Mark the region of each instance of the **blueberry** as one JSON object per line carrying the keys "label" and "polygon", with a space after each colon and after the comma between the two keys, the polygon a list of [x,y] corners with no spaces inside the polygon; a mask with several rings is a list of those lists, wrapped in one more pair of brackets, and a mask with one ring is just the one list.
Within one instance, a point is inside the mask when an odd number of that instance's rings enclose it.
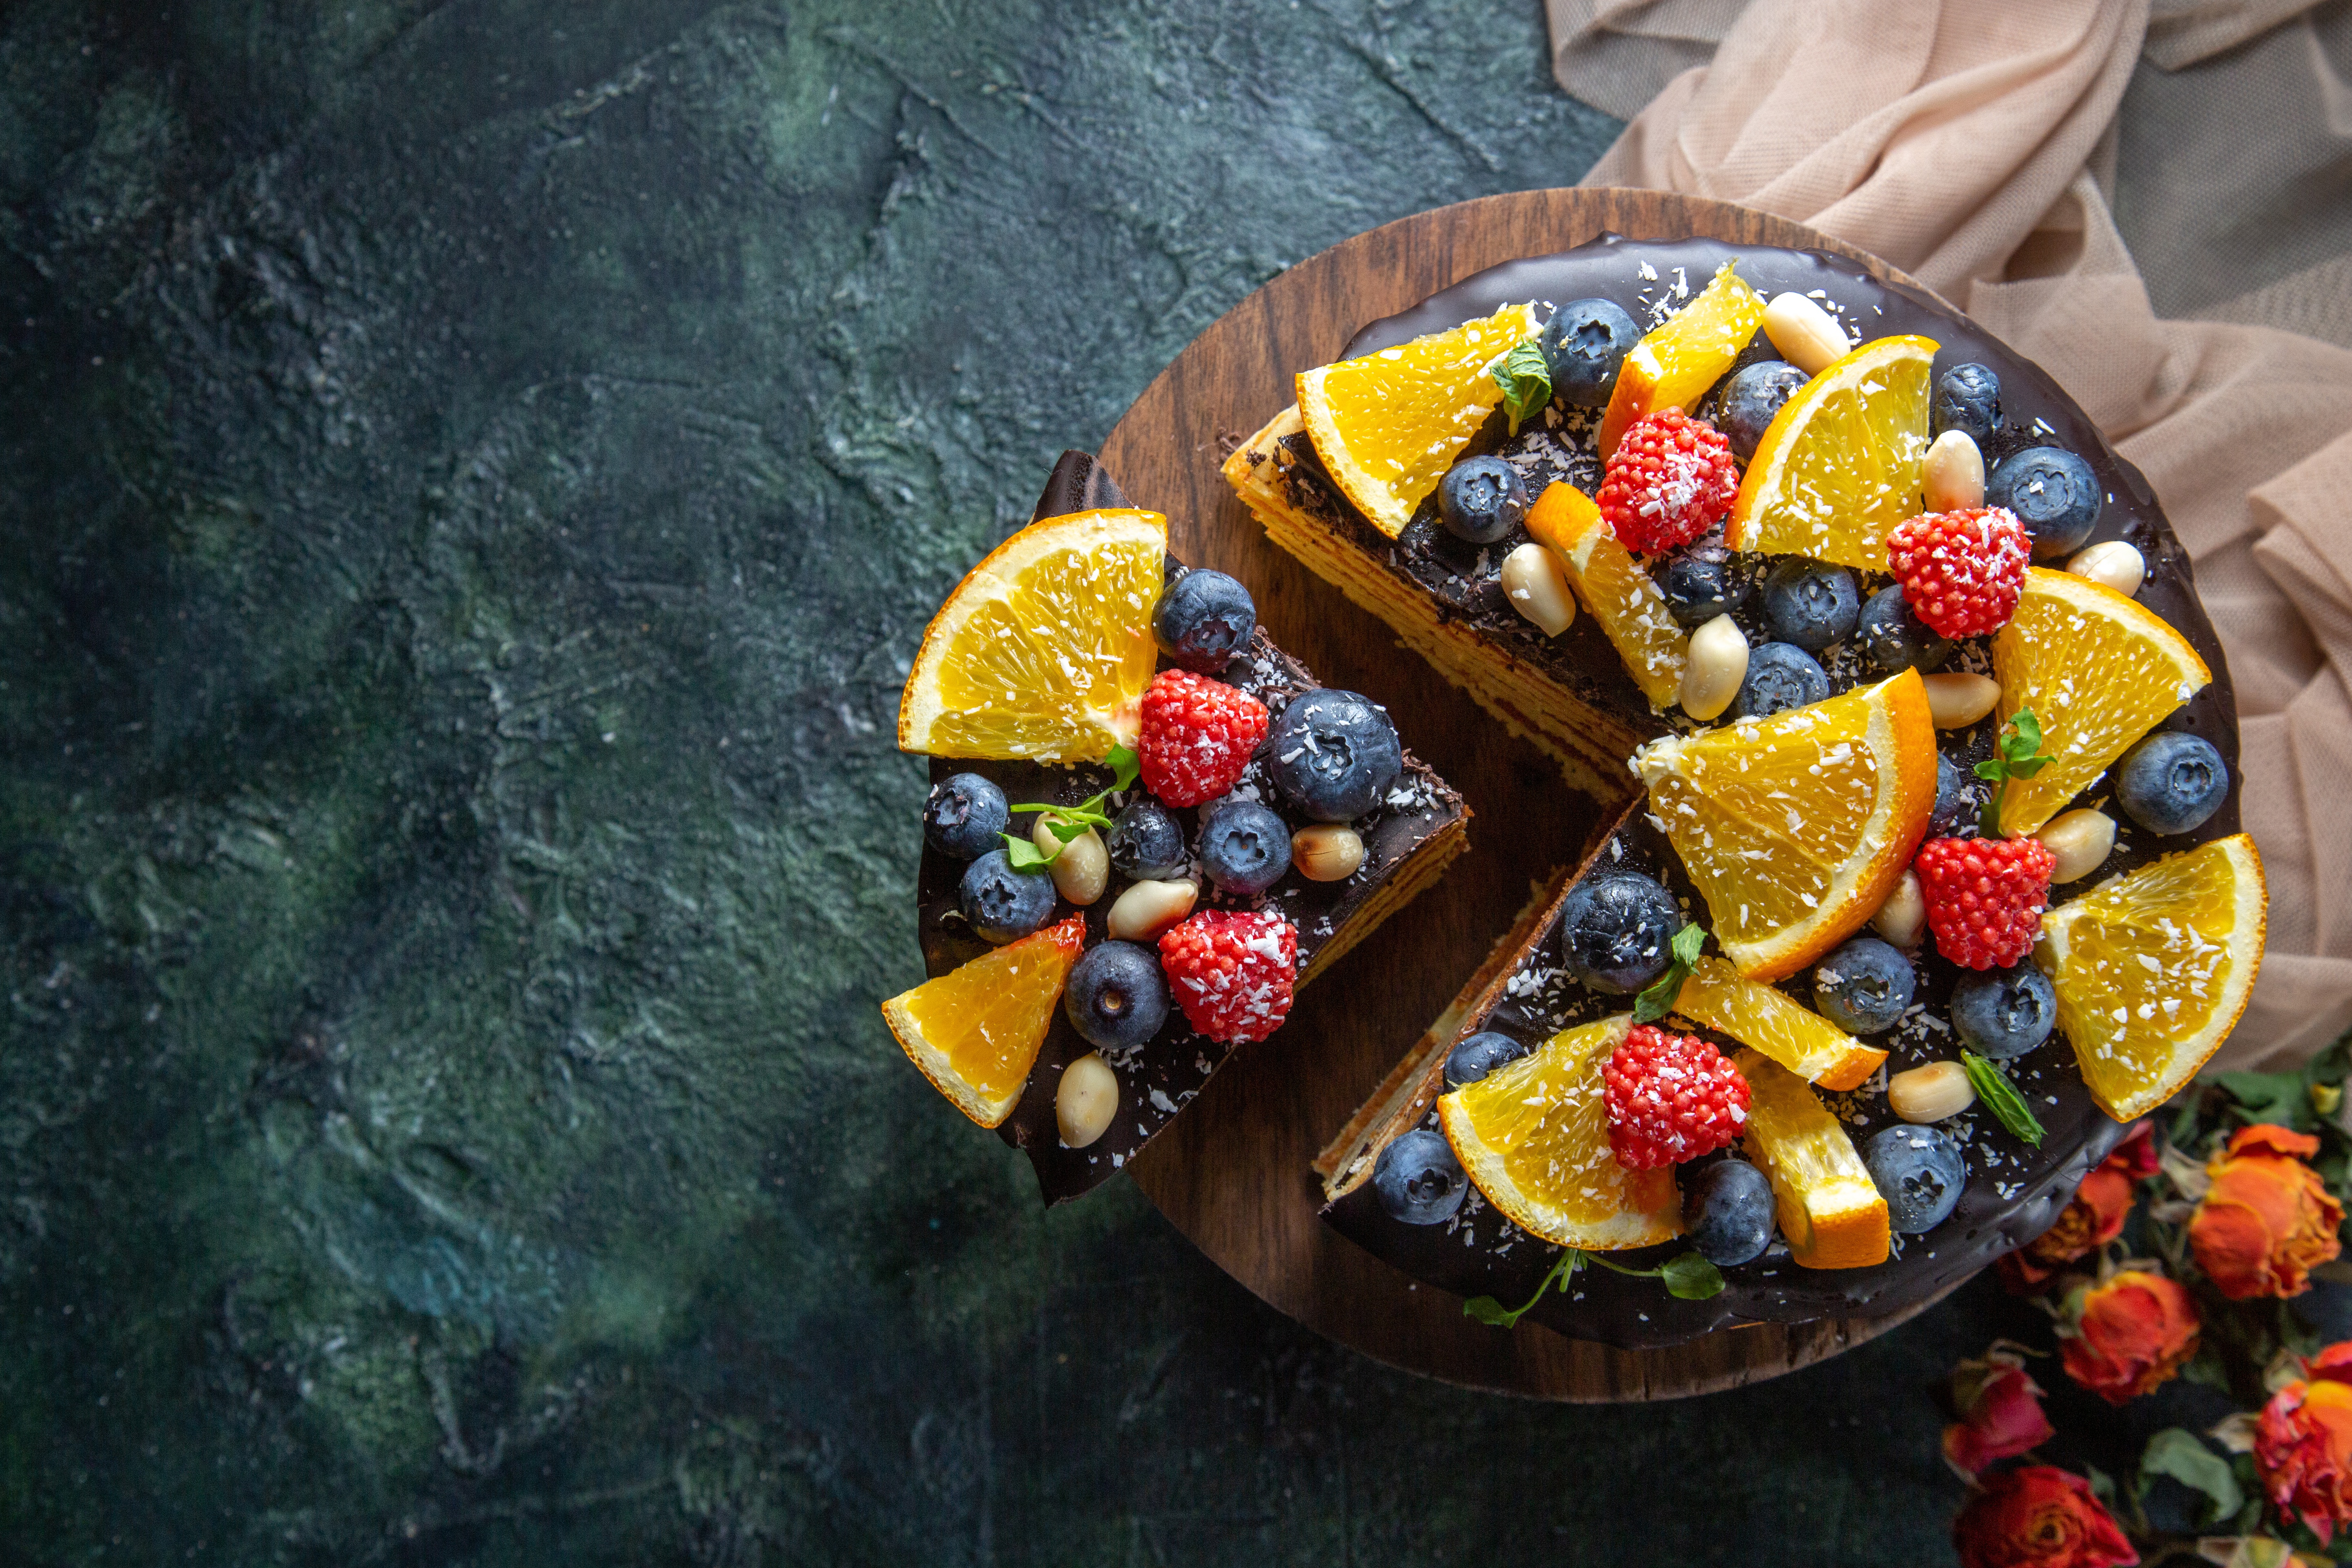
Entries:
{"label": "blueberry", "polygon": [[955,773],[932,788],[923,813],[925,840],[935,851],[961,859],[972,859],[997,845],[1009,822],[1009,808],[1003,793],[993,782],[974,773]]}
{"label": "blueberry", "polygon": [[1627,312],[1612,301],[1600,298],[1570,301],[1555,310],[1539,336],[1556,399],[1570,406],[1599,409],[1607,404],[1625,355],[1639,342],[1643,331]]}
{"label": "blueberry", "polygon": [[1233,577],[1206,568],[1185,572],[1164,588],[1153,613],[1153,630],[1160,650],[1174,664],[1197,673],[1213,674],[1223,669],[1249,640],[1256,623],[1254,601],[1245,587]]}
{"label": "blueberry", "polygon": [[1453,1216],[1462,1205],[1470,1184],[1447,1140],[1434,1129],[1416,1128],[1396,1138],[1382,1150],[1375,1167],[1372,1185],[1385,1212],[1393,1219],[1412,1225],[1439,1225]]}
{"label": "blueberry", "polygon": [[1783,360],[1755,362],[1734,374],[1724,387],[1716,405],[1714,425],[1727,437],[1736,457],[1744,464],[1751,458],[1767,427],[1784,404],[1808,379],[1805,374]]}
{"label": "blueberry", "polygon": [[1064,1009],[1075,1031],[1089,1044],[1104,1050],[1129,1050],[1153,1038],[1167,1018],[1170,1000],[1167,984],[1156,957],[1142,945],[1108,940],[1084,953],[1066,979]]}
{"label": "blueberry", "polygon": [[1937,669],[1948,657],[1953,644],[1929,628],[1911,608],[1900,585],[1890,585],[1873,595],[1863,605],[1857,624],[1858,640],[1875,668],[1889,674],[1916,668],[1924,673]]}
{"label": "blueberry", "polygon": [[1950,1215],[1967,1183],[1967,1166],[1959,1145],[1949,1134],[1932,1127],[1903,1125],[1885,1129],[1870,1139],[1863,1159],[1874,1184],[1887,1204],[1889,1225],[1898,1234],[1917,1235],[1930,1230]]}
{"label": "blueberry", "polygon": [[1814,973],[1814,999],[1818,1012],[1855,1036],[1874,1034],[1891,1026],[1912,1003],[1916,978],[1910,961],[1891,944],[1874,937],[1857,937],[1845,942],[1818,964]]}
{"label": "blueberry", "polygon": [[1776,563],[1767,574],[1761,587],[1763,612],[1773,638],[1815,653],[1843,640],[1854,630],[1859,612],[1859,598],[1853,575],[1843,567],[1801,557],[1787,557]]}
{"label": "blueberry", "polygon": [[1326,689],[1307,692],[1291,701],[1273,724],[1264,749],[1266,774],[1284,798],[1310,817],[1328,822],[1353,821],[1380,805],[1402,768],[1402,746],[1396,731],[1385,710],[1363,696],[1346,690]]}
{"label": "blueberry", "polygon": [[1750,576],[1718,540],[1703,540],[1667,559],[1657,577],[1658,585],[1671,613],[1686,628],[1696,628],[1717,616],[1735,610],[1747,601],[1752,586]]}
{"label": "blueberry", "polygon": [[1939,752],[1937,758],[1937,795],[1930,816],[1927,837],[1974,837],[1977,808],[1980,805],[1969,783],[1970,775]]}
{"label": "blueberry", "polygon": [[2151,833],[2167,836],[2186,833],[2204,824],[2223,804],[2230,785],[2228,769],[2217,749],[2200,737],[2179,731],[2161,731],[2145,738],[2124,755],[2116,771],[2116,800],[2136,822]]}
{"label": "blueberry", "polygon": [[1210,810],[1201,834],[1201,856],[1209,879],[1221,892],[1253,896],[1274,885],[1291,866],[1290,832],[1281,816],[1263,804],[1247,800],[1227,800]]}
{"label": "blueberry", "polygon": [[1139,797],[1119,814],[1108,840],[1108,856],[1113,868],[1130,879],[1165,879],[1179,877],[1190,867],[1183,828],[1171,812],[1151,798]]}
{"label": "blueberry", "polygon": [[1469,1035],[1457,1043],[1449,1055],[1444,1069],[1444,1087],[1448,1091],[1485,1079],[1492,1070],[1530,1054],[1532,1047],[1507,1035],[1493,1031],[1482,1031]]}
{"label": "blueberry", "polygon": [[1560,920],[1564,965],[1577,980],[1595,990],[1618,994],[1636,994],[1659,977],[1672,963],[1671,941],[1685,921],[1673,896],[1655,879],[1636,871],[1614,871],[1590,878],[1577,886],[1563,903]]}
{"label": "blueberry", "polygon": [[1733,711],[1733,718],[1758,719],[1825,700],[1829,695],[1829,681],[1820,664],[1804,650],[1786,643],[1773,642],[1754,648]]}
{"label": "blueberry", "polygon": [[1054,908],[1056,889],[1049,875],[1013,870],[1005,849],[1000,847],[976,858],[967,868],[960,883],[959,900],[962,914],[977,933],[992,943],[1003,944],[1036,931],[1045,921]]}
{"label": "blueberry", "polygon": [[1936,435],[1955,427],[1967,433],[1982,448],[2000,428],[2001,422],[2000,391],[1998,374],[1987,365],[1970,363],[1952,366],[1938,378],[1931,402],[1931,430]]}
{"label": "blueberry", "polygon": [[1521,525],[1529,502],[1525,485],[1517,470],[1501,458],[1479,456],[1463,459],[1447,471],[1440,487],[1440,510],[1442,523],[1450,533],[1467,543],[1483,544],[1497,542]]}
{"label": "blueberry", "polygon": [[1952,1026],[1960,1042],[1979,1055],[1991,1060],[2009,1060],[2028,1053],[2048,1039],[2056,1020],[2056,1001],[2051,982],[2034,963],[2027,960],[2007,968],[1967,973],[1955,984],[1949,1006]]}
{"label": "blueberry", "polygon": [[1740,1159],[1727,1159],[1701,1169],[1683,1200],[1688,1243],[1704,1257],[1719,1267],[1733,1267],[1752,1261],[1768,1248],[1774,1232],[1775,1203],[1769,1182],[1757,1167]]}
{"label": "blueberry", "polygon": [[1986,505],[2007,508],[2023,522],[2033,538],[2033,556],[2044,560],[2071,553],[2082,546],[2097,523],[2103,506],[2102,489],[2089,464],[2075,453],[2054,447],[2035,447],[2015,453],[1997,464],[1987,482]]}

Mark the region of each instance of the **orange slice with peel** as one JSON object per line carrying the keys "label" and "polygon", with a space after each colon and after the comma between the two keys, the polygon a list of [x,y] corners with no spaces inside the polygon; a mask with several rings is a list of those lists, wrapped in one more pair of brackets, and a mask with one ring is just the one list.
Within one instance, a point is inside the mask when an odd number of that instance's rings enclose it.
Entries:
{"label": "orange slice with peel", "polygon": [[998,1127],[1016,1106],[1085,941],[1085,917],[1077,915],[1007,944],[881,1004],[884,1018],[911,1061],[964,1114],[983,1127]]}
{"label": "orange slice with peel", "polygon": [[1843,1125],[1818,1100],[1801,1079],[1752,1049],[1744,1049],[1734,1060],[1751,1089],[1744,1149],[1772,1184],[1780,1228],[1796,1263],[1811,1269],[1837,1269],[1875,1266],[1889,1258],[1891,1238],[1888,1208]]}
{"label": "orange slice with peel", "polygon": [[2041,726],[2043,753],[2053,758],[2031,778],[2007,781],[1999,822],[2004,837],[2034,833],[2137,742],[2210,681],[2210,671],[2188,640],[2168,623],[2133,599],[2073,573],[2030,567],[2017,612],[1991,642],[1991,663],[2001,688],[2001,718],[2031,707]]}
{"label": "orange slice with peel", "polygon": [[1845,1091],[1862,1086],[1886,1058],[1888,1052],[1864,1046],[1836,1026],[1775,988],[1745,978],[1726,960],[1705,954],[1684,980],[1673,1010],[1761,1053],[1798,1077],[1829,1090]]}
{"label": "orange slice with peel", "polygon": [[1627,355],[1612,393],[1597,438],[1597,449],[1605,460],[1614,450],[1625,429],[1639,418],[1671,405],[1688,410],[1706,393],[1753,339],[1763,321],[1766,302],[1735,270],[1735,262],[1726,261],[1697,297],[1642,338]]}
{"label": "orange slice with peel", "polygon": [[964,577],[929,625],[902,695],[898,738],[900,749],[941,756],[1075,762],[1101,760],[1115,744],[1133,746],[1139,726],[1139,701],[1154,673],[1157,653],[1150,619],[1163,585],[1166,519],[1148,511],[1109,509],[1040,520],[1014,534]]}
{"label": "orange slice with peel", "polygon": [[1299,414],[1318,456],[1348,499],[1384,534],[1395,538],[1501,400],[1503,388],[1488,374],[1494,362],[1538,330],[1531,305],[1507,305],[1488,318],[1297,375]]}
{"label": "orange slice with peel", "polygon": [[1438,1099],[1441,1127],[1473,1183],[1508,1219],[1530,1234],[1560,1246],[1591,1250],[1614,1250],[1654,1245],[1681,1234],[1680,1196],[1670,1167],[1633,1173],[1618,1163],[1611,1150],[1601,1068],[1631,1028],[1630,1014],[1562,1031],[1537,1051]]}
{"label": "orange slice with peel", "polygon": [[1662,711],[1678,700],[1688,654],[1688,637],[1672,615],[1656,583],[1618,539],[1590,496],[1562,480],[1548,487],[1529,510],[1525,522],[1532,537],[1559,555],[1573,587],[1617,649],[1629,673],[1654,708]]}
{"label": "orange slice with peel", "polygon": [[1649,789],[1651,806],[1703,898],[1723,954],[1749,980],[1777,981],[1813,962],[1861,926],[1894,889],[1924,834],[1936,795],[1937,742],[1924,685],[1916,669],[1882,682],[1760,720],[1740,720],[1717,729],[1654,740],[1635,752],[1631,766]]}
{"label": "orange slice with peel", "polygon": [[2113,1120],[2126,1122],[2158,1107],[2189,1080],[2229,1034],[2244,1008],[2261,965],[2265,942],[2267,893],[2262,860],[2251,837],[2242,834],[2212,841],[2115,878],[2045,913],[2034,960],[2050,976],[2057,997],[2058,1026],[2072,1044],[2090,1093]]}
{"label": "orange slice with peel", "polygon": [[1876,339],[1828,365],[1796,392],[1769,423],[1747,468],[1726,530],[1726,543],[1739,551],[1802,555],[1874,572],[1887,572],[1886,535],[1920,511],[1924,458],[1929,443],[1930,372],[1938,343],[1925,337],[1905,335]]}

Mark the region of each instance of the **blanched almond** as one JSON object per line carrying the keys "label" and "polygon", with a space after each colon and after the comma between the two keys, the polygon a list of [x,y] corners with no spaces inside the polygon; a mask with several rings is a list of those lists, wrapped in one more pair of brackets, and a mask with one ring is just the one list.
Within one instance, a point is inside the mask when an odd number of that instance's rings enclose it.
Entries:
{"label": "blanched almond", "polygon": [[1957,428],[1942,432],[1930,445],[1923,461],[1922,479],[1926,511],[1937,512],[1981,507],[1984,501],[1986,470],[1980,452],[1969,433]]}
{"label": "blanched almond", "polygon": [[1767,305],[1761,323],[1770,342],[1787,361],[1809,375],[1816,374],[1852,350],[1853,345],[1844,331],[1820,303],[1801,293],[1785,292],[1774,297]]}
{"label": "blanched almond", "polygon": [[1360,837],[1353,828],[1343,824],[1316,824],[1297,830],[1292,837],[1292,858],[1295,868],[1308,879],[1324,882],[1341,880],[1354,874],[1364,859],[1365,847]]}
{"label": "blanched almond", "polygon": [[1199,895],[1197,886],[1190,880],[1146,880],[1135,882],[1118,896],[1107,915],[1107,935],[1118,941],[1148,942],[1179,923],[1190,914]]}
{"label": "blanched almond", "polygon": [[1691,634],[1680,689],[1680,705],[1689,717],[1707,721],[1719,716],[1737,698],[1748,666],[1749,646],[1744,633],[1727,613],[1706,622]]}
{"label": "blanched almond", "polygon": [[1066,845],[1052,833],[1045,816],[1042,813],[1031,838],[1040,853],[1049,858],[1051,874],[1059,895],[1076,906],[1089,906],[1100,898],[1107,888],[1109,868],[1107,847],[1097,832],[1091,827]]}
{"label": "blanched almond", "polygon": [[1500,583],[1515,611],[1549,637],[1557,637],[1573,623],[1578,609],[1559,558],[1546,546],[1531,542],[1517,547],[1505,558],[1500,570]]}
{"label": "blanched almond", "polygon": [[2053,884],[2070,883],[2092,873],[2105,862],[2114,847],[2118,826],[2114,818],[2094,808],[2080,808],[2064,813],[2047,824],[2033,836],[2051,850],[2054,860],[2051,879]]}
{"label": "blanched almond", "polygon": [[1061,1142],[1068,1148],[1086,1148],[1100,1138],[1108,1126],[1118,1107],[1119,1092],[1117,1075],[1099,1055],[1090,1053],[1071,1063],[1062,1073],[1055,1094],[1055,1111]]}
{"label": "blanched almond", "polygon": [[2067,563],[2067,572],[2100,584],[2127,596],[2135,596],[2145,580],[2145,561],[2139,550],[2125,541],[2109,541],[2091,545],[2075,555]]}
{"label": "blanched almond", "polygon": [[1977,1096],[1963,1067],[1958,1062],[1938,1060],[1892,1076],[1887,1086],[1888,1107],[1906,1121],[1919,1124],[1939,1121],[1968,1109]]}
{"label": "blanched almond", "polygon": [[1939,673],[1923,677],[1933,724],[1939,729],[1962,728],[1979,721],[1991,712],[2001,696],[1999,683],[1988,676],[1964,673]]}
{"label": "blanched almond", "polygon": [[1918,942],[1926,926],[1927,913],[1921,885],[1916,872],[1906,868],[1896,885],[1870,921],[1878,933],[1895,947],[1908,950]]}

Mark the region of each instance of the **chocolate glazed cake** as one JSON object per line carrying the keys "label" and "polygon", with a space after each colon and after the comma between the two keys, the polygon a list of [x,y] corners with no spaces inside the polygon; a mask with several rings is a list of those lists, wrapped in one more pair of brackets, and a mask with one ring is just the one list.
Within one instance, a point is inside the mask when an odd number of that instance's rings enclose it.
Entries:
{"label": "chocolate glazed cake", "polygon": [[[1447,1052],[1465,1035],[1490,1028],[1537,1047],[1563,1027],[1624,1011],[1633,999],[1589,992],[1562,970],[1559,905],[1579,880],[1624,866],[1658,878],[1700,925],[1713,925],[1624,763],[1635,745],[1690,723],[1653,711],[1591,615],[1549,639],[1516,614],[1501,592],[1497,565],[1518,537],[1479,550],[1435,527],[1433,498],[1393,540],[1367,521],[1325,476],[1292,408],[1237,450],[1226,472],[1274,540],[1384,620],[1497,717],[1544,744],[1599,802],[1596,827],[1584,865],[1551,876],[1465,990],[1318,1159],[1334,1227],[1416,1279],[1461,1295],[1525,1301],[1559,1256],[1559,1247],[1517,1230],[1474,1190],[1450,1221],[1422,1226],[1391,1219],[1370,1184],[1381,1151],[1409,1129],[1432,1126]],[[2046,375],[1932,296],[1825,253],[1730,247],[1705,240],[1650,244],[1609,236],[1573,251],[1496,267],[1359,332],[1346,351],[1353,358],[1488,315],[1509,302],[1608,299],[1653,324],[1729,259],[1762,295],[1797,290],[1825,303],[1861,341],[1913,332],[1940,343],[1935,368],[1978,362],[1999,372],[2003,422],[1983,448],[1987,467],[2027,446],[2061,446],[2088,460],[2105,498],[2090,542],[2127,541],[2147,563],[2137,601],[2186,637],[2213,679],[2158,728],[2201,735],[2230,764],[2230,792],[2219,811],[2190,834],[2158,838],[2125,821],[2114,850],[2096,871],[2051,893],[2053,907],[2114,876],[2239,831],[2236,707],[2225,663],[2182,552],[2146,482]],[[1897,1237],[1894,1256],[1874,1268],[1816,1271],[1794,1266],[1780,1240],[1759,1260],[1725,1269],[1726,1289],[1705,1301],[1673,1299],[1657,1281],[1584,1268],[1565,1295],[1547,1294],[1531,1314],[1561,1332],[1629,1348],[1666,1346],[1742,1322],[1879,1317],[1931,1299],[2045,1228],[2124,1131],[2093,1102],[2063,1035],[2007,1066],[2047,1133],[2037,1150],[2007,1131],[1980,1103],[1946,1125],[1967,1150],[1968,1183],[1951,1216],[1925,1235]],[[1498,414],[1468,448],[1500,455],[1527,475],[1530,495],[1556,478],[1591,490],[1601,478],[1589,419],[1554,408],[1510,438]],[[1868,1044],[1891,1050],[1886,1073],[1952,1055],[1948,1001],[1960,971],[1927,942],[1919,958],[1914,1011]],[[1894,1118],[1880,1078],[1859,1092],[1820,1096],[1858,1144]],[[1942,752],[1963,770],[1991,754],[2000,715],[1938,735]],[[1823,653],[1833,694],[1877,679],[1859,659]],[[1651,1268],[1686,1247],[1682,1243],[1611,1256],[1628,1268]],[[1960,646],[1949,668],[1982,670],[1982,640]],[[2104,805],[2113,792],[2105,774],[2069,805]],[[1734,1042],[1678,1019],[1672,1025],[1732,1051]],[[1810,1006],[1804,974],[1780,987]],[[1772,353],[1761,339],[1732,367]]]}
{"label": "chocolate glazed cake", "polygon": [[[1376,811],[1354,823],[1365,847],[1361,868],[1340,881],[1314,881],[1292,871],[1258,900],[1230,900],[1203,887],[1201,908],[1271,907],[1297,927],[1298,986],[1303,987],[1440,876],[1447,864],[1466,848],[1467,806],[1436,773],[1406,750],[1401,772]],[[1153,1038],[1119,1058],[1102,1052],[1119,1076],[1119,1107],[1107,1131],[1087,1148],[1073,1149],[1062,1143],[1055,1111],[1056,1089],[1068,1064],[1093,1051],[1058,1008],[1018,1103],[997,1131],[1028,1156],[1049,1205],[1076,1197],[1114,1174],[1176,1117],[1236,1047],[1197,1034],[1176,1009]],[[918,874],[919,932],[928,974],[935,979],[990,950],[959,913],[958,884],[966,864],[926,847]],[[933,784],[959,773],[979,773],[999,785],[1008,802],[1074,805],[1112,782],[1105,769],[935,757],[929,763]],[[1275,714],[1321,683],[1259,630],[1219,679],[1252,694]],[[1058,462],[1033,516],[1037,519],[1131,504],[1089,454],[1070,451]],[[1307,824],[1266,784],[1260,754],[1234,793],[1254,795],[1280,812],[1294,830]],[[1106,919],[1124,881],[1115,876],[1108,891],[1084,912],[1088,948],[1106,939]],[[1277,1030],[1260,1048],[1305,1051],[1309,1044]],[[1171,557],[1166,579],[1173,584],[1187,568]],[[1131,796],[1118,795],[1109,805],[1121,808]]]}

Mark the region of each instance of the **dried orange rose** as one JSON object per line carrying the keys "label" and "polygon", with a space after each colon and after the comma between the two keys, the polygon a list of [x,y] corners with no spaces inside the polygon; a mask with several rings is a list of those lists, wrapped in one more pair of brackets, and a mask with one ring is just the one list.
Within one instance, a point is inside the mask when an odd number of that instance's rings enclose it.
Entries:
{"label": "dried orange rose", "polygon": [[2196,1261],[2223,1296],[2233,1300],[2297,1295],[2308,1288],[2308,1270],[2338,1256],[2342,1207],[2304,1159],[2319,1150],[2316,1138],[2263,1123],[2241,1129],[2206,1169],[2211,1184],[2191,1219],[2188,1237]]}
{"label": "dried orange rose", "polygon": [[2305,1363],[2307,1381],[2292,1381],[2280,1388],[2256,1418],[2254,1459],[2265,1493],[2277,1509],[2300,1519],[2326,1544],[2336,1527],[2352,1521],[2352,1342],[2330,1345]]}
{"label": "dried orange rose", "polygon": [[2192,1299],[2185,1288],[2165,1275],[2129,1268],[2073,1292],[2058,1326],[2063,1368],[2075,1383],[2117,1405],[2169,1380],[2197,1349],[2200,1325]]}
{"label": "dried orange rose", "polygon": [[1954,1542],[1964,1568],[2131,1568],[2140,1559],[2084,1479],[2051,1466],[2033,1465],[2005,1470],[1988,1478],[1954,1523]]}
{"label": "dried orange rose", "polygon": [[2153,1123],[2144,1121],[2137,1125],[2096,1168],[2084,1177],[2075,1195],[2049,1230],[2024,1247],[2000,1258],[1998,1268],[2003,1282],[2013,1293],[2031,1294],[2064,1266],[2106,1245],[2119,1235],[2133,1205],[2136,1182],[2156,1171],[2158,1163],[2152,1143]]}

